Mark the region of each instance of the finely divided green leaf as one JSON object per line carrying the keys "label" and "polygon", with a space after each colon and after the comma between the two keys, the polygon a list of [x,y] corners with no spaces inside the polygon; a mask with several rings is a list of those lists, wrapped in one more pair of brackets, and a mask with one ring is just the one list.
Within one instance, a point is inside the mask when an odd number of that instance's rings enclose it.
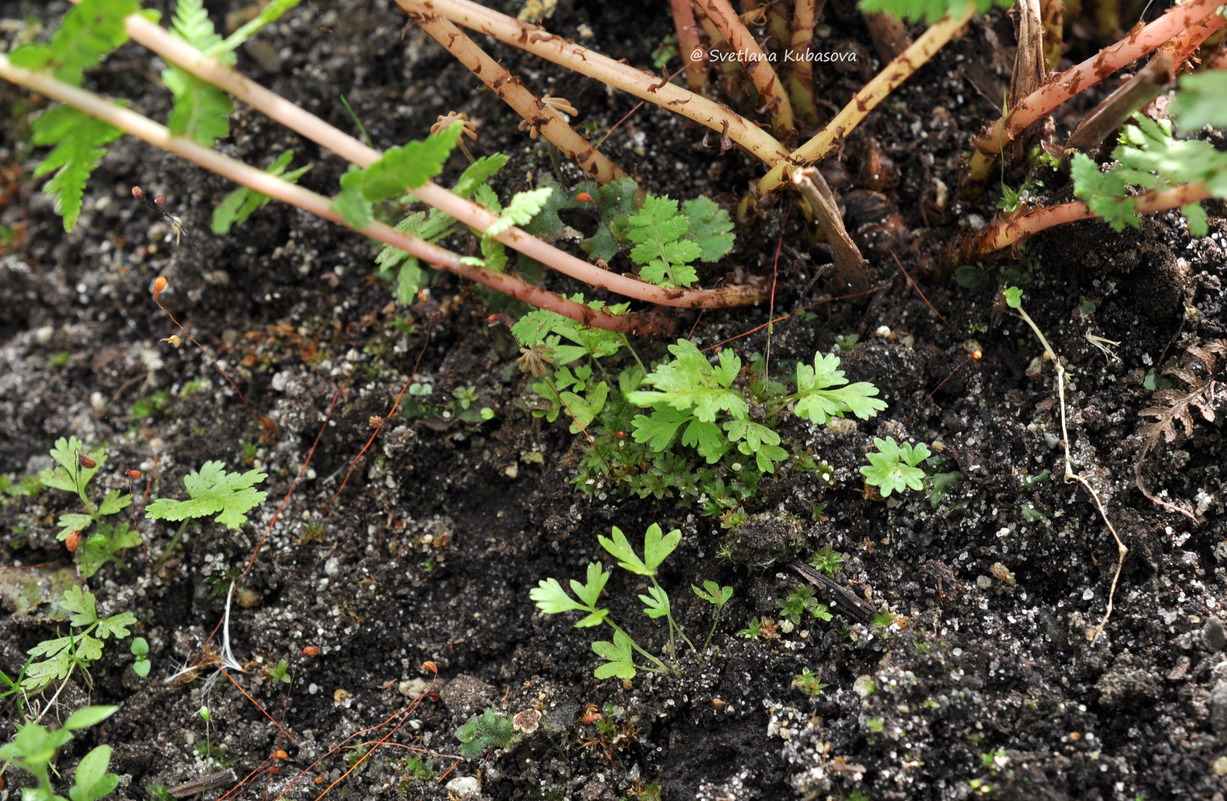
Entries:
{"label": "finely divided green leaf", "polygon": [[658,366],[643,381],[658,390],[629,392],[628,401],[639,406],[669,406],[682,411],[693,409],[695,417],[704,422],[714,422],[720,411],[727,411],[733,418],[742,419],[748,417],[748,406],[741,393],[731,388],[741,368],[741,361],[731,350],[720,352],[717,365],[710,364],[704,354],[689,340],[680,340],[669,348],[675,359]]}
{"label": "finely divided green leaf", "polygon": [[200,471],[185,476],[184,483],[191,500],[181,501],[160,498],[151,503],[146,510],[146,518],[176,521],[217,515],[215,520],[232,529],[237,529],[247,521],[246,512],[258,505],[266,498],[267,493],[252,488],[268,477],[255,469],[242,474],[226,472],[224,463],[218,461],[205,462]]}
{"label": "finely divided green leaf", "polygon": [[[861,0],[858,7],[865,12],[883,12],[910,22],[924,21],[930,24],[936,23],[948,14],[954,15],[961,14],[967,8],[968,0]],[[1004,9],[1013,6],[1013,0],[974,0],[975,9],[978,14],[984,14],[995,6]]]}
{"label": "finely divided green leaf", "polygon": [[399,198],[407,191],[422,186],[440,173],[446,160],[456,145],[464,123],[457,121],[444,130],[421,141],[413,141],[385,152],[381,158],[362,171],[361,189],[367,200],[374,202]]}
{"label": "finely divided green leaf", "polygon": [[843,371],[839,369],[839,358],[833,354],[815,354],[813,366],[799,362],[796,369],[797,397],[796,414],[817,424],[824,425],[833,417],[842,417],[849,412],[861,419],[869,419],[886,408],[886,404],[876,397],[878,389],[865,381],[845,386],[847,382]]}
{"label": "finely divided green leaf", "polygon": [[708,197],[699,197],[686,201],[683,205],[683,212],[690,222],[686,238],[698,244],[701,250],[699,257],[702,261],[710,262],[718,260],[731,251],[735,241],[732,222],[728,213]]}
{"label": "finely divided green leaf", "polygon": [[670,198],[648,196],[639,212],[628,219],[628,236],[635,245],[630,254],[633,261],[641,266],[641,277],[650,282],[664,286],[688,286],[697,281],[697,274],[690,263],[703,255],[703,250],[697,243],[684,238],[690,226],[689,218],[678,212],[678,203]]}
{"label": "finely divided green leaf", "polygon": [[1207,125],[1211,125],[1220,128],[1227,128],[1227,103],[1223,103],[1227,95],[1227,71],[1217,69],[1182,76],[1177,93],[1171,106],[1171,111],[1181,129],[1185,131],[1193,131]]}
{"label": "finely divided green leaf", "polygon": [[83,80],[83,71],[97,65],[104,56],[128,40],[123,18],[139,10],[139,3],[134,0],[84,0],[70,10],[48,45],[31,45],[15,49],[11,56],[12,64],[32,69],[50,68],[57,79],[79,87]]}
{"label": "finely divided green leaf", "polygon": [[[240,187],[226,196],[214,211],[211,228],[215,234],[226,235],[233,226],[242,224],[256,211],[271,201],[270,197],[246,187]],[[280,177],[294,184],[305,173],[311,169],[310,164],[287,173],[285,171],[294,156],[293,151],[285,151],[265,170],[271,175]]]}
{"label": "finely divided green leaf", "polygon": [[65,231],[69,231],[74,227],[80,213],[84,189],[89,177],[105,153],[105,145],[122,135],[122,131],[68,106],[56,106],[37,116],[32,123],[32,141],[37,145],[54,145],[53,149],[36,168],[34,176],[39,177],[56,170],[55,176],[43,187],[46,193],[56,198],[58,209],[63,219]]}
{"label": "finely divided green leaf", "polygon": [[909,443],[899,444],[892,438],[883,439],[875,437],[874,442],[878,452],[871,452],[866,455],[870,465],[861,467],[860,471],[865,477],[866,483],[879,487],[884,498],[889,496],[892,492],[901,492],[906,489],[917,491],[922,490],[925,474],[918,466],[931,455],[930,449],[923,443],[913,446]]}
{"label": "finely divided green leaf", "polygon": [[504,232],[514,226],[520,226],[529,222],[541,209],[553,191],[550,187],[516,193],[497,221],[484,232],[487,237],[494,237]]}

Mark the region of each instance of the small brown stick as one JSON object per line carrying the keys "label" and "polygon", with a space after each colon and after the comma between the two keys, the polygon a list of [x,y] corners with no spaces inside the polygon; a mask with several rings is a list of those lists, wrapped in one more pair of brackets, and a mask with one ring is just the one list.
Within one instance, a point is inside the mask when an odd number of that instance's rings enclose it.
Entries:
{"label": "small brown stick", "polygon": [[812,167],[794,170],[791,180],[808,202],[817,219],[819,229],[825,236],[833,252],[836,279],[840,286],[858,292],[867,287],[868,279],[864,260],[858,248],[846,231],[834,194],[819,171]]}
{"label": "small brown stick", "polygon": [[890,253],[898,268],[910,285],[930,309],[943,323],[949,325],[948,321],[936,308],[929,300],[916,282],[903,266],[893,249]]}
{"label": "small brown stick", "polygon": [[884,61],[889,62],[905,51],[913,42],[904,23],[894,16],[879,12],[863,12],[862,15],[879,56]]}
{"label": "small brown stick", "polygon": [[[1040,208],[1009,220],[1000,220],[988,226],[953,249],[949,265],[956,266],[1019,243],[1044,229],[1096,217],[1082,201],[1072,201],[1060,205]],[[1167,210],[1208,199],[1211,195],[1204,180],[1160,191],[1150,191],[1134,197],[1135,209],[1138,214]]]}
{"label": "small brown stick", "polygon": [[997,157],[1010,142],[1037,120],[1049,114],[1064,102],[1083,91],[1100,83],[1110,75],[1154,50],[1204,19],[1209,24],[1198,27],[1198,32],[1185,43],[1186,47],[1196,47],[1215,30],[1227,22],[1227,18],[1214,13],[1222,4],[1223,0],[1194,0],[1188,3],[1172,7],[1163,16],[1081,63],[1061,73],[1018,103],[984,133],[976,138],[967,180],[978,182],[986,180]]}
{"label": "small brown stick", "polygon": [[807,165],[815,163],[827,155],[891,92],[909,78],[962,29],[975,13],[974,6],[969,5],[961,15],[947,17],[929,28],[908,48],[867,83],[821,132],[790,154],[785,162],[780,162],[758,181],[757,191],[764,195],[785,185],[787,163]]}
{"label": "small brown stick", "polygon": [[771,65],[767,55],[746,28],[742,21],[726,0],[697,0],[705,15],[717,28],[729,44],[738,62],[742,64],[744,69],[772,120],[774,129],[781,134],[795,133],[792,105],[775,70]]}
{"label": "small brown stick", "polygon": [[701,93],[706,85],[707,69],[705,54],[701,47],[696,20],[690,0],[669,0],[678,39],[679,53],[684,65],[687,87],[694,93]]}
{"label": "small brown stick", "polygon": [[625,172],[591,144],[588,140],[572,128],[560,112],[524,87],[523,82],[490,56],[461,30],[449,21],[436,15],[418,15],[416,19],[420,27],[466,67],[545,139],[575,161],[601,186],[626,176]]}
{"label": "small brown stick", "polygon": [[1160,48],[1148,64],[1106,98],[1077,125],[1066,141],[1065,150],[1091,153],[1097,149],[1106,138],[1119,128],[1137,111],[1145,106],[1169,88],[1176,78],[1175,63],[1170,55],[1164,48]]}
{"label": "small brown stick", "polygon": [[771,135],[725,106],[674,84],[664,83],[652,73],[634,68],[551,33],[538,26],[525,23],[469,0],[449,0],[445,3],[436,3],[429,0],[397,0],[398,5],[410,12],[436,13],[463,27],[477,31],[598,81],[620,89],[634,96],[691,119],[727,137],[767,164],[773,164],[787,158],[787,150]]}

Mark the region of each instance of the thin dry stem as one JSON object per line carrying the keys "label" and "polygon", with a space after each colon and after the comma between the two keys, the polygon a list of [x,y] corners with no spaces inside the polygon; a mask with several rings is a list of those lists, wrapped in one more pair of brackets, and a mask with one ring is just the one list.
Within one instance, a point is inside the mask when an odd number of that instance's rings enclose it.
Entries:
{"label": "thin dry stem", "polygon": [[1068,431],[1065,392],[1065,370],[1059,358],[1038,326],[1020,306],[1017,311],[1039,340],[1044,350],[1044,356],[1054,363],[1059,403],[1064,459],[1064,480],[1077,482],[1090,496],[1094,506],[1110,532],[1118,548],[1118,560],[1111,584],[1104,614],[1100,622],[1086,633],[1088,640],[1094,642],[1105,628],[1114,609],[1114,599],[1128,550],[1109,518],[1104,505],[1097,492],[1084,477],[1073,470]]}
{"label": "thin dry stem", "polygon": [[1185,45],[1195,47],[1207,36],[1225,23],[1227,19],[1214,13],[1224,0],[1193,0],[1183,5],[1174,6],[1158,19],[1081,63],[1061,73],[1017,104],[975,141],[968,176],[969,180],[979,182],[986,180],[995,161],[1006,145],[1039,119],[1046,116],[1067,100],[1102,81],[1130,63],[1144,56],[1211,15],[1207,25],[1198,27],[1196,44],[1190,39]]}
{"label": "thin dry stem", "polygon": [[1098,149],[1104,139],[1118,129],[1137,111],[1147,105],[1173,84],[1176,76],[1175,61],[1165,48],[1160,48],[1147,65],[1123,85],[1109,95],[1078,124],[1066,141],[1066,150],[1090,153]]}
{"label": "thin dry stem", "polygon": [[820,172],[817,168],[809,167],[794,170],[791,180],[808,202],[833,253],[836,280],[841,288],[856,292],[863,291],[868,285],[868,277],[865,267],[865,261],[858,248],[848,234],[839,213],[835,196]]}
{"label": "thin dry stem", "polygon": [[[360,167],[366,168],[380,158],[380,153],[229,67],[220,64],[140,15],[131,15],[125,19],[126,30],[133,39],[170,62],[219,87],[305,137]],[[761,299],[761,289],[745,286],[730,286],[715,290],[661,288],[637,279],[603,270],[514,227],[498,235],[499,241],[555,270],[596,287],[629,297],[660,305],[687,308],[720,308],[754,303]],[[477,231],[484,231],[497,220],[498,216],[432,182],[411,191],[421,201],[444,212]],[[525,284],[503,273],[491,273],[490,279],[508,286],[506,279]],[[460,272],[455,267],[439,265],[453,272]],[[421,256],[425,260],[437,265],[430,257]],[[545,291],[534,287],[534,295]],[[559,297],[546,291],[545,296]],[[449,264],[456,259],[451,253]]]}
{"label": "thin dry stem", "polygon": [[528,24],[468,0],[396,0],[408,12],[438,14],[465,28],[477,31],[571,70],[627,92],[636,97],[698,122],[740,145],[757,158],[770,165],[787,158],[787,150],[771,135],[725,106],[663,80],[650,72],[640,70],[583,47],[563,37],[552,34],[539,26]]}
{"label": "thin dry stem", "polygon": [[[815,163],[827,155],[883,100],[896,88],[909,78],[962,29],[966,23],[974,14],[974,8],[970,4],[961,15],[946,18],[929,28],[908,48],[867,83],[820,133],[787,156],[791,163],[806,165]],[[757,189],[760,194],[766,194],[779,188],[787,181],[786,163],[780,162],[758,181]]]}
{"label": "thin dry stem", "polygon": [[791,103],[777,74],[762,49],[746,28],[742,21],[726,0],[699,0],[699,4],[704,13],[724,37],[758,93],[760,99],[771,118],[775,131],[785,134],[795,132],[795,127]]}
{"label": "thin dry stem", "polygon": [[584,137],[573,129],[558,110],[529,91],[518,77],[513,76],[454,24],[436,15],[422,15],[418,20],[420,27],[448,51],[529,124],[534,131],[572,158],[602,186],[627,174],[596,148]]}

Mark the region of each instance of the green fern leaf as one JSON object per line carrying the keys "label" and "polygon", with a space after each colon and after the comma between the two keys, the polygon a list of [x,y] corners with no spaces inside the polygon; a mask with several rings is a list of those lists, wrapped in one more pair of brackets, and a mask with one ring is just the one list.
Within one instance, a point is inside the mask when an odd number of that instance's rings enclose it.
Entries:
{"label": "green fern leaf", "polygon": [[70,107],[58,106],[47,110],[32,122],[32,138],[35,145],[54,145],[53,149],[36,169],[34,175],[40,177],[54,171],[56,175],[43,187],[46,193],[56,198],[57,207],[63,219],[65,231],[72,231],[80,213],[84,189],[90,175],[105,154],[105,145],[121,135],[122,131]]}
{"label": "green fern leaf", "polygon": [[123,18],[140,10],[136,0],[84,0],[70,10],[49,44],[29,45],[14,50],[11,56],[12,64],[31,69],[49,69],[59,80],[78,86],[83,82],[83,71],[97,65],[104,56],[128,40]]}

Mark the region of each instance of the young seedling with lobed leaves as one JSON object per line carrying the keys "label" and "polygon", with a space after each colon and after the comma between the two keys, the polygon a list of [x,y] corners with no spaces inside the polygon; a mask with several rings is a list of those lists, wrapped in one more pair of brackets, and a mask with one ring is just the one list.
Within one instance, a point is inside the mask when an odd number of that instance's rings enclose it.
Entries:
{"label": "young seedling with lobed leaves", "polygon": [[79,668],[85,677],[87,684],[91,684],[88,670],[91,664],[101,658],[105,640],[126,638],[137,621],[131,613],[125,612],[99,618],[94,594],[78,585],[68,588],[57,602],[59,610],[68,615],[68,622],[72,630],[68,635],[41,642],[28,651],[31,661],[25,669],[21,687],[25,692],[36,692],[57,681],[65,680]]}
{"label": "young seedling with lobed leaves", "polygon": [[[652,524],[645,533],[643,555],[639,557],[619,527],[612,527],[612,537],[598,536],[601,546],[618,561],[618,566],[631,573],[647,578],[651,585],[646,593],[638,596],[646,616],[653,619],[665,618],[669,640],[665,656],[670,659],[671,665],[643,648],[620,626],[610,618],[610,610],[600,606],[600,597],[612,573],[599,562],[589,563],[584,583],[572,579],[569,583],[573,596],[554,578],[543,579],[530,593],[530,597],[541,611],[547,614],[557,614],[575,611],[587,613],[573,626],[583,628],[607,624],[614,630],[612,641],[595,641],[592,650],[606,661],[593,671],[597,679],[612,678],[633,679],[641,670],[670,676],[678,674],[678,639],[683,640],[696,655],[703,656],[674,620],[669,596],[656,580],[657,567],[680,545],[682,534],[676,529],[664,534],[658,524]],[[691,585],[697,597],[716,606],[716,619],[732,595],[732,587],[719,587],[715,582],[705,581],[703,589]],[[647,661],[636,661],[636,655]],[[710,633],[704,650],[712,637]]]}
{"label": "young seedling with lobed leaves", "polygon": [[182,523],[168,544],[164,554],[170,554],[188,526],[192,521],[217,515],[214,520],[232,530],[238,529],[247,522],[247,513],[265,500],[267,493],[253,487],[268,478],[265,473],[253,469],[241,474],[227,471],[222,461],[208,461],[197,471],[184,476],[184,485],[190,499],[181,501],[165,498],[157,498],[146,507],[146,518]]}
{"label": "young seedling with lobed leaves", "polygon": [[31,721],[17,724],[13,740],[0,747],[0,760],[30,773],[38,783],[36,787],[22,789],[22,801],[95,801],[113,792],[119,784],[119,775],[108,772],[112,750],[110,745],[97,745],[79,761],[74,772],[74,782],[69,791],[69,799],[57,794],[52,783],[52,773],[59,775],[54,765],[59,750],[73,739],[73,733],[102,722],[118,710],[118,706],[87,706],[73,712],[63,723],[61,729],[49,729],[37,722]]}
{"label": "young seedling with lobed leaves", "polygon": [[57,439],[49,454],[58,466],[41,477],[41,485],[75,494],[87,511],[63,513],[58,520],[58,540],[65,542],[70,551],[74,553],[81,576],[89,579],[106,563],[121,561],[119,554],[123,551],[141,544],[140,534],[125,522],[114,523],[101,518],[120,513],[132,504],[131,495],[110,489],[99,503],[95,503],[87,493],[88,486],[107,460],[104,450],[98,447],[87,453],[83,442],[75,437]]}

